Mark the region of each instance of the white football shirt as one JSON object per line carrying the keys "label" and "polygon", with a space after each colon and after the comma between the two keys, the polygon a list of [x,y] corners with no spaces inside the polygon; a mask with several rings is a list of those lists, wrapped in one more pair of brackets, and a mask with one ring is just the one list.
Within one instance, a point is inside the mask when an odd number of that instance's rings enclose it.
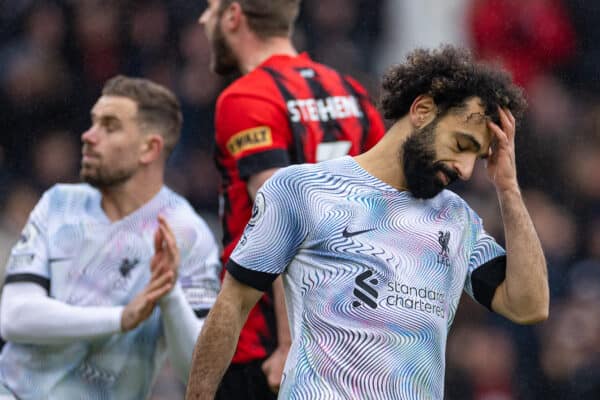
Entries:
{"label": "white football shirt", "polygon": [[446,190],[430,200],[417,200],[408,192],[399,191],[370,175],[349,156],[319,164],[292,166],[278,171],[257,194],[252,217],[227,267],[233,277],[263,291],[276,275],[283,273],[289,319],[293,338],[279,397],[283,399],[443,399],[446,339],[463,290],[488,306],[491,300],[473,290],[472,274],[483,265],[491,265],[504,258],[505,252],[483,229],[480,219],[458,195]]}

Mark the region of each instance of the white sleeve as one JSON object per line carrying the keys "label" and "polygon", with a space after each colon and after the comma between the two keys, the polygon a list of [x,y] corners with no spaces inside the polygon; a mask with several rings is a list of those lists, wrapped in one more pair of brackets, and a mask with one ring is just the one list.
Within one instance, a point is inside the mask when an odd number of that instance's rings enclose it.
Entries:
{"label": "white sleeve", "polygon": [[191,366],[193,351],[195,344],[204,322],[204,318],[198,319],[185,297],[183,291],[179,283],[177,283],[172,291],[161,299],[159,303],[161,309],[161,313],[168,355],[171,363],[177,374],[184,383],[187,382],[189,371]]}
{"label": "white sleeve", "polygon": [[16,282],[5,285],[0,304],[0,333],[5,340],[16,343],[44,345],[55,345],[72,343],[73,341],[91,339],[121,332],[121,315],[123,310],[122,306],[106,307],[81,307],[69,305],[49,297],[45,289],[36,283],[28,282]]}
{"label": "white sleeve", "polygon": [[264,291],[271,287],[272,283],[278,275],[282,274],[298,252],[309,231],[309,222],[311,218],[304,200],[306,190],[299,185],[297,179],[298,173],[296,167],[290,167],[279,170],[263,184],[256,196],[254,203],[251,217],[246,226],[242,236],[225,267],[230,274],[237,280],[258,290]]}
{"label": "white sleeve", "polygon": [[195,214],[185,219],[174,220],[171,226],[176,237],[181,256],[181,264],[179,270],[179,281],[185,297],[191,307],[199,317],[205,316],[216,300],[220,287],[220,277],[221,266],[219,258],[219,248],[209,226]]}
{"label": "white sleeve", "polygon": [[179,246],[181,255],[181,262],[178,283],[171,292],[161,299],[159,303],[163,322],[168,355],[172,365],[183,382],[187,381],[192,359],[193,350],[205,318],[216,299],[220,286],[219,276],[221,268],[218,255],[219,249],[213,234],[204,221],[196,215],[192,217],[173,219],[171,225]]}
{"label": "white sleeve", "polygon": [[50,271],[48,267],[48,253],[47,222],[49,218],[49,211],[53,190],[48,190],[42,197],[30,214],[27,222],[21,233],[19,241],[13,247],[6,268],[6,282],[30,282],[37,283],[48,290],[50,286]]}

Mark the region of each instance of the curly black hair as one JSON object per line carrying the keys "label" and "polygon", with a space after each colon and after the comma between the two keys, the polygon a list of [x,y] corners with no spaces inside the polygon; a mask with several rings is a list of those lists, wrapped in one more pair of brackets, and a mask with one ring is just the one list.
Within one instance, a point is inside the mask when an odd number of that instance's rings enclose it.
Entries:
{"label": "curly black hair", "polygon": [[512,82],[510,75],[499,67],[475,61],[468,50],[448,45],[444,45],[437,49],[416,49],[408,55],[405,63],[393,66],[383,77],[382,88],[381,108],[386,119],[397,120],[407,114],[415,98],[421,95],[428,95],[432,97],[438,109],[438,115],[442,115],[450,109],[462,106],[468,98],[475,96],[481,98],[486,115],[495,122],[499,122],[497,106],[509,108],[518,121],[527,107],[522,89]]}

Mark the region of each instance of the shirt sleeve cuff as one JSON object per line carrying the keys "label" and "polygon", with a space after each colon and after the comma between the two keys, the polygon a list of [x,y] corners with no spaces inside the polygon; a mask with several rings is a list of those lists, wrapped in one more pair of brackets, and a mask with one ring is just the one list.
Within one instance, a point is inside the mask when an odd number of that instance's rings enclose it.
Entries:
{"label": "shirt sleeve cuff", "polygon": [[504,280],[506,275],[506,256],[502,256],[491,259],[472,272],[471,279],[474,298],[481,304],[488,308],[490,310],[492,310],[491,304],[497,288]]}
{"label": "shirt sleeve cuff", "polygon": [[269,288],[273,281],[277,278],[278,274],[267,273],[248,269],[240,265],[231,259],[230,258],[226,265],[227,271],[237,280],[260,291],[265,291]]}
{"label": "shirt sleeve cuff", "polygon": [[19,273],[17,274],[10,274],[6,276],[5,280],[5,284],[12,283],[23,282],[27,282],[34,283],[39,285],[45,289],[47,293],[49,293],[50,287],[50,280],[43,276],[31,273]]}
{"label": "shirt sleeve cuff", "polygon": [[[112,330],[115,332],[122,332],[121,322],[122,318],[122,314],[124,310],[125,306],[117,306],[114,313],[112,313],[112,321],[106,323],[112,325]],[[109,321],[111,318],[109,315],[108,317]]]}

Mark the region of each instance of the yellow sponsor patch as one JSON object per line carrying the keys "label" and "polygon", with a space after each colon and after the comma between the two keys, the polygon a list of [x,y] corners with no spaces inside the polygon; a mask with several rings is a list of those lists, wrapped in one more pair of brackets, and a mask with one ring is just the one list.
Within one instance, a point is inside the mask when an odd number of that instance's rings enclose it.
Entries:
{"label": "yellow sponsor patch", "polygon": [[266,146],[272,145],[272,136],[270,127],[266,126],[260,126],[241,131],[232,136],[227,142],[226,146],[229,152],[234,156],[244,151]]}

